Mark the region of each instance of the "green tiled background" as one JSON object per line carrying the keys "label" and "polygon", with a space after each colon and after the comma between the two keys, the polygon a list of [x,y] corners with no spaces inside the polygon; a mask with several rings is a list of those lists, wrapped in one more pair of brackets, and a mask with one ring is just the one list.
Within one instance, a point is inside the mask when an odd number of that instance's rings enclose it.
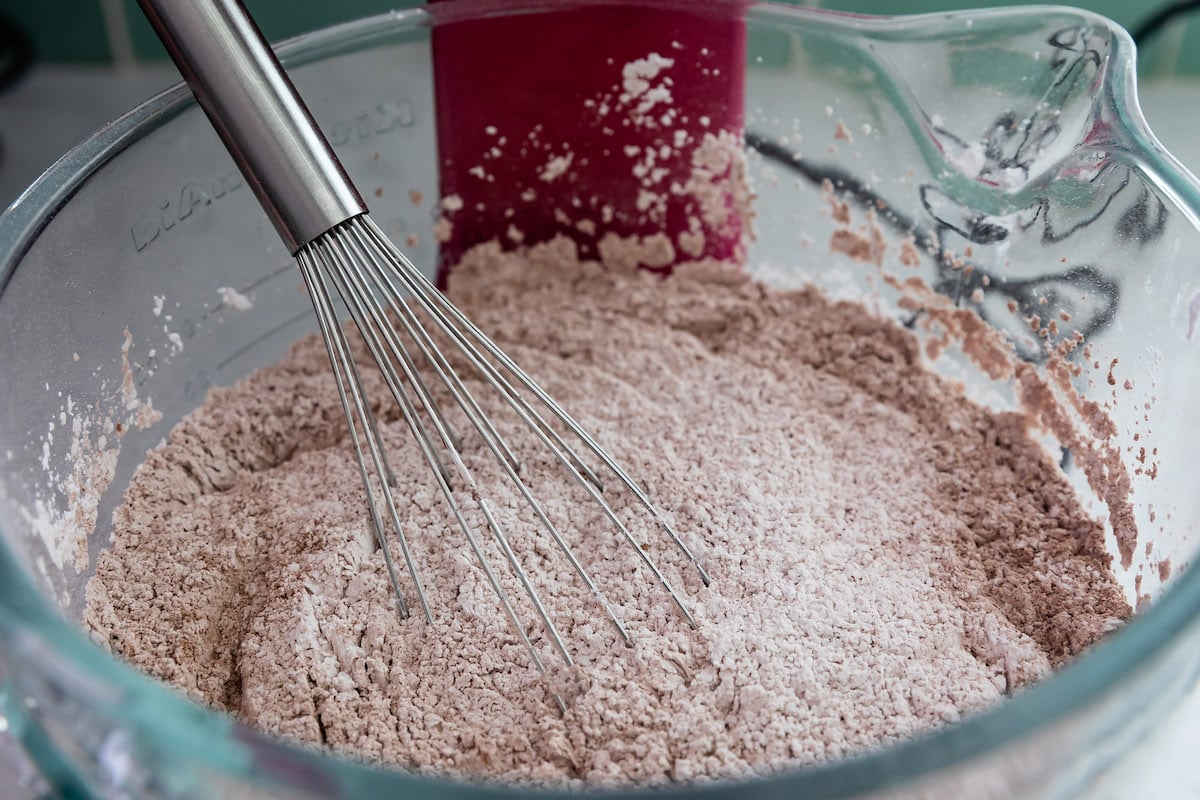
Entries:
{"label": "green tiled background", "polygon": [[[31,34],[40,59],[52,61],[94,62],[160,59],[164,55],[134,0],[0,0],[0,10]],[[245,0],[269,39],[275,40],[351,18],[419,4],[417,0]],[[1160,33],[1141,54],[1140,67],[1143,75],[1186,73],[1200,75],[1200,12],[1172,25]],[[800,4],[861,13],[888,14],[936,12],[987,5],[1022,5],[1010,0],[810,0],[792,0]],[[1107,16],[1127,27],[1134,27],[1171,0],[1154,0],[1145,4],[1118,0],[1081,0],[1077,4]]]}

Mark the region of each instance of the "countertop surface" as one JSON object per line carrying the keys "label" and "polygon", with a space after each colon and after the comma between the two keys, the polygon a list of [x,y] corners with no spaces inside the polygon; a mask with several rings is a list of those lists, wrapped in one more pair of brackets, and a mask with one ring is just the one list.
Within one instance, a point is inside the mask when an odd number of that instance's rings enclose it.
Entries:
{"label": "countertop surface", "polygon": [[[0,207],[7,207],[44,169],[77,142],[109,120],[173,82],[176,72],[167,66],[130,69],[43,67],[34,68],[21,82],[0,96]],[[1200,746],[1200,688],[1194,688],[1172,717],[1106,776],[1090,795],[1090,800],[1200,800],[1200,775],[1191,769]],[[1192,170],[1200,173],[1200,138],[1195,133],[1200,107],[1200,79],[1151,83],[1140,88],[1141,103],[1152,129],[1171,152]],[[47,797],[36,776],[8,738],[0,716],[0,799],[31,800]]]}

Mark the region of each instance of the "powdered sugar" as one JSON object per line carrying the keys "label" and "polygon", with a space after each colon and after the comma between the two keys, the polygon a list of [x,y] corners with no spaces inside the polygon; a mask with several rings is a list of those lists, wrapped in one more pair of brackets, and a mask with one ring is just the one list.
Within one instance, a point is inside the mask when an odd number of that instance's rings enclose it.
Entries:
{"label": "powdered sugar", "polygon": [[224,306],[231,309],[239,311],[247,311],[253,308],[253,301],[247,296],[238,291],[232,287],[224,286],[217,289],[218,293]]}
{"label": "powdered sugar", "polygon": [[549,183],[554,181],[566,173],[569,169],[574,157],[574,153],[568,152],[562,155],[552,157],[545,165],[539,174],[540,180]]}
{"label": "powdered sugar", "polygon": [[659,102],[669,103],[672,98],[666,83],[654,84],[662,73],[674,65],[674,59],[664,57],[656,53],[651,53],[644,58],[633,60],[622,66],[622,93],[618,96],[621,103],[628,104],[638,101],[638,113],[643,114]]}

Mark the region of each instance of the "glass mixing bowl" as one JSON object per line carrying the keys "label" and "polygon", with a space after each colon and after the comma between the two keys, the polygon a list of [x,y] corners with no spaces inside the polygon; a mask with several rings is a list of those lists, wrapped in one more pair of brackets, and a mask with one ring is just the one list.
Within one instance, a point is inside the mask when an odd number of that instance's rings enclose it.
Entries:
{"label": "glass mixing bowl", "polygon": [[[1186,566],[1196,554],[1200,364],[1193,339],[1200,302],[1200,185],[1153,139],[1137,107],[1131,39],[1099,16],[1056,7],[888,19],[839,15],[772,6],[697,5],[693,13],[744,17],[748,28],[747,123],[759,234],[749,259],[764,279],[782,284],[813,280],[834,295],[864,297],[883,313],[913,320],[881,273],[921,278],[948,302],[975,309],[1033,365],[1045,360],[1028,319],[1066,311],[1074,320],[1044,342],[1079,329],[1088,347],[1075,388],[1108,407],[1119,429],[1113,440],[1129,469],[1143,542],[1122,578],[1142,608],[1135,620],[1055,676],[990,710],[905,744],[763,779],[654,793],[714,797],[1056,798],[1081,796],[1194,685],[1199,663],[1200,574]],[[105,128],[62,159],[0,218],[0,624],[4,719],[62,797],[237,798],[475,797],[512,791],[409,776],[282,744],[195,705],[109,656],[77,628],[89,566],[106,543],[110,513],[142,455],[213,386],[228,384],[275,359],[313,322],[293,264],[185,89],[176,86]],[[572,14],[579,4],[467,3],[441,22],[425,11],[392,13],[305,36],[281,48],[296,82],[385,227],[395,237],[420,236],[407,250],[418,265],[434,266],[429,206],[412,205],[409,190],[433,197],[437,186],[429,40],[432,28],[489,13]],[[898,266],[895,245],[876,268],[827,247],[839,225],[819,184],[828,178],[861,223],[872,206],[880,230],[894,245],[910,233],[912,266]],[[1012,400],[950,354],[934,363],[998,407]],[[149,398],[162,419],[141,428],[133,410]],[[222,301],[221,286],[253,296],[252,311]],[[1082,485],[1075,457],[1066,456],[1066,473]],[[938,259],[925,252],[934,241],[954,255]]]}

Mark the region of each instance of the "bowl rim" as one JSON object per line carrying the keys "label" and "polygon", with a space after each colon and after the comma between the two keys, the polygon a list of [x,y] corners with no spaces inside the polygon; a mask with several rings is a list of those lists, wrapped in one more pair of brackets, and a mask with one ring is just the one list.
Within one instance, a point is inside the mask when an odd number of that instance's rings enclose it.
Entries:
{"label": "bowl rim", "polygon": [[[205,767],[263,781],[305,773],[309,784],[362,794],[409,789],[480,796],[567,796],[574,793],[490,784],[470,785],[394,771],[294,746],[243,727],[224,714],[203,709],[108,653],[44,602],[0,536],[0,631],[31,651],[47,653],[47,672],[81,684],[83,691],[128,722]],[[1178,635],[1200,620],[1200,569],[1186,568],[1148,610],[1097,645],[1092,652],[1016,696],[954,724],[878,750],[746,780],[703,786],[592,791],[598,796],[794,796],[838,798],[904,785],[1016,743],[1036,729],[1067,722],[1101,703],[1123,681],[1152,664],[1181,639]],[[1107,92],[1121,128],[1113,144],[1137,158],[1139,168],[1200,229],[1200,183],[1156,141],[1137,103],[1134,42],[1123,29],[1100,15],[1062,6],[1032,6],[894,17],[856,15],[741,0],[716,3],[714,7],[744,9],[748,21],[827,26],[866,34],[917,30],[959,22],[1063,17],[1093,25],[1109,36],[1108,70],[1101,91]],[[107,124],[59,159],[0,215],[0,293],[45,225],[88,177],[126,147],[195,105],[187,86],[176,84]],[[422,35],[441,19],[459,19],[481,14],[529,13],[592,5],[629,5],[628,0],[577,0],[568,5],[541,0],[459,0],[453,13],[422,9],[395,11],[329,27],[282,42],[278,48],[283,63],[293,67],[411,33]]]}

